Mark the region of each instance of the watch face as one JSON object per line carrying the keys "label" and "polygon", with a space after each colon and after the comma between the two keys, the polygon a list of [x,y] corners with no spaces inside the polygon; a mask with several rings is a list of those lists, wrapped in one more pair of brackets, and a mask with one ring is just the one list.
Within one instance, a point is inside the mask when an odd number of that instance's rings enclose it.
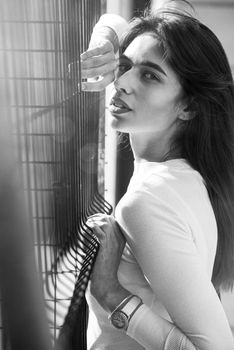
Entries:
{"label": "watch face", "polygon": [[115,327],[119,329],[123,329],[127,328],[128,324],[128,317],[124,312],[120,310],[121,311],[115,311],[111,316],[111,322],[113,325]]}

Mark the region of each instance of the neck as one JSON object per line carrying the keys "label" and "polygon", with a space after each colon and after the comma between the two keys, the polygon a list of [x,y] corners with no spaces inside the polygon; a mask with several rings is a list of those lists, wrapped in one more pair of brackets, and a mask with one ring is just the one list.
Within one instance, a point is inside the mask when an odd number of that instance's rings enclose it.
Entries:
{"label": "neck", "polygon": [[134,159],[138,161],[143,160],[154,162],[162,162],[166,160],[178,158],[180,157],[180,152],[176,149],[171,149],[171,145],[167,138],[162,136],[155,137],[155,132],[152,138],[149,133],[144,135],[141,133],[138,134],[130,134],[130,141],[134,156]]}

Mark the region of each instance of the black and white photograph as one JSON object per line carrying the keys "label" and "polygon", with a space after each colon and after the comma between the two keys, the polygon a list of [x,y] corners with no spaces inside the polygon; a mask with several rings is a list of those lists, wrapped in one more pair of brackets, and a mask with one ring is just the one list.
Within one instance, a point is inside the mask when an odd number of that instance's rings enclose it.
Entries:
{"label": "black and white photograph", "polygon": [[234,0],[0,0],[0,350],[234,350],[234,19]]}

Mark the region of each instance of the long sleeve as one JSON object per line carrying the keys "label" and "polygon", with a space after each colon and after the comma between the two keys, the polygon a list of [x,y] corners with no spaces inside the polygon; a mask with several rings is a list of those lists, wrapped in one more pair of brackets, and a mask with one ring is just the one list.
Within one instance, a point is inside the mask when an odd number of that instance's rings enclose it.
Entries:
{"label": "long sleeve", "polygon": [[157,298],[163,303],[173,322],[173,324],[155,314],[146,306],[142,307],[134,314],[129,326],[128,335],[135,339],[148,350],[158,349],[163,350],[190,350],[194,349],[205,350],[234,350],[234,342],[227,319],[220,301],[211,282],[195,244],[188,224],[182,219],[177,210],[179,202],[177,196],[171,191],[167,191],[161,197],[159,188],[156,196],[148,189],[144,191],[135,191],[128,196],[121,213],[121,224],[127,236],[127,240],[142,270]]}
{"label": "long sleeve", "polygon": [[118,15],[114,14],[105,14],[101,16],[99,20],[94,27],[93,30],[91,38],[90,45],[94,44],[93,43],[97,44],[101,39],[106,39],[111,41],[114,47],[114,51],[117,52],[119,47],[119,43],[123,35],[127,30],[129,26],[128,22],[122,17]]}
{"label": "long sleeve", "polygon": [[181,332],[176,326],[157,316],[150,308],[145,305],[143,305],[130,323],[127,333],[130,337],[134,339],[148,350],[152,350],[159,349],[160,344],[160,349],[167,350],[195,350],[197,349],[188,338],[188,337]]}

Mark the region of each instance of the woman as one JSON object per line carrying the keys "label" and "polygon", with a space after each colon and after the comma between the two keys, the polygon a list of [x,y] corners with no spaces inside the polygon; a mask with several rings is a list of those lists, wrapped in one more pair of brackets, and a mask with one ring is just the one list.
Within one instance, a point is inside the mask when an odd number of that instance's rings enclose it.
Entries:
{"label": "woman", "polygon": [[[233,285],[234,215],[233,172],[234,168],[233,147],[234,93],[232,76],[226,56],[220,43],[213,33],[202,23],[185,13],[168,10],[160,13],[133,20],[121,44],[119,61],[114,82],[113,96],[110,103],[111,126],[121,132],[129,133],[131,145],[135,157],[134,172],[127,191],[116,208],[115,216],[97,214],[88,219],[88,223],[93,229],[100,241],[100,249],[95,264],[87,296],[90,309],[90,322],[88,333],[90,349],[179,350],[234,350],[234,342],[229,325],[217,293],[222,287],[228,289]],[[84,82],[82,88],[91,91],[100,90],[113,80],[116,67],[115,51],[118,43],[118,30],[111,17],[105,16],[95,27],[89,50],[81,55],[83,78],[104,77]]]}

